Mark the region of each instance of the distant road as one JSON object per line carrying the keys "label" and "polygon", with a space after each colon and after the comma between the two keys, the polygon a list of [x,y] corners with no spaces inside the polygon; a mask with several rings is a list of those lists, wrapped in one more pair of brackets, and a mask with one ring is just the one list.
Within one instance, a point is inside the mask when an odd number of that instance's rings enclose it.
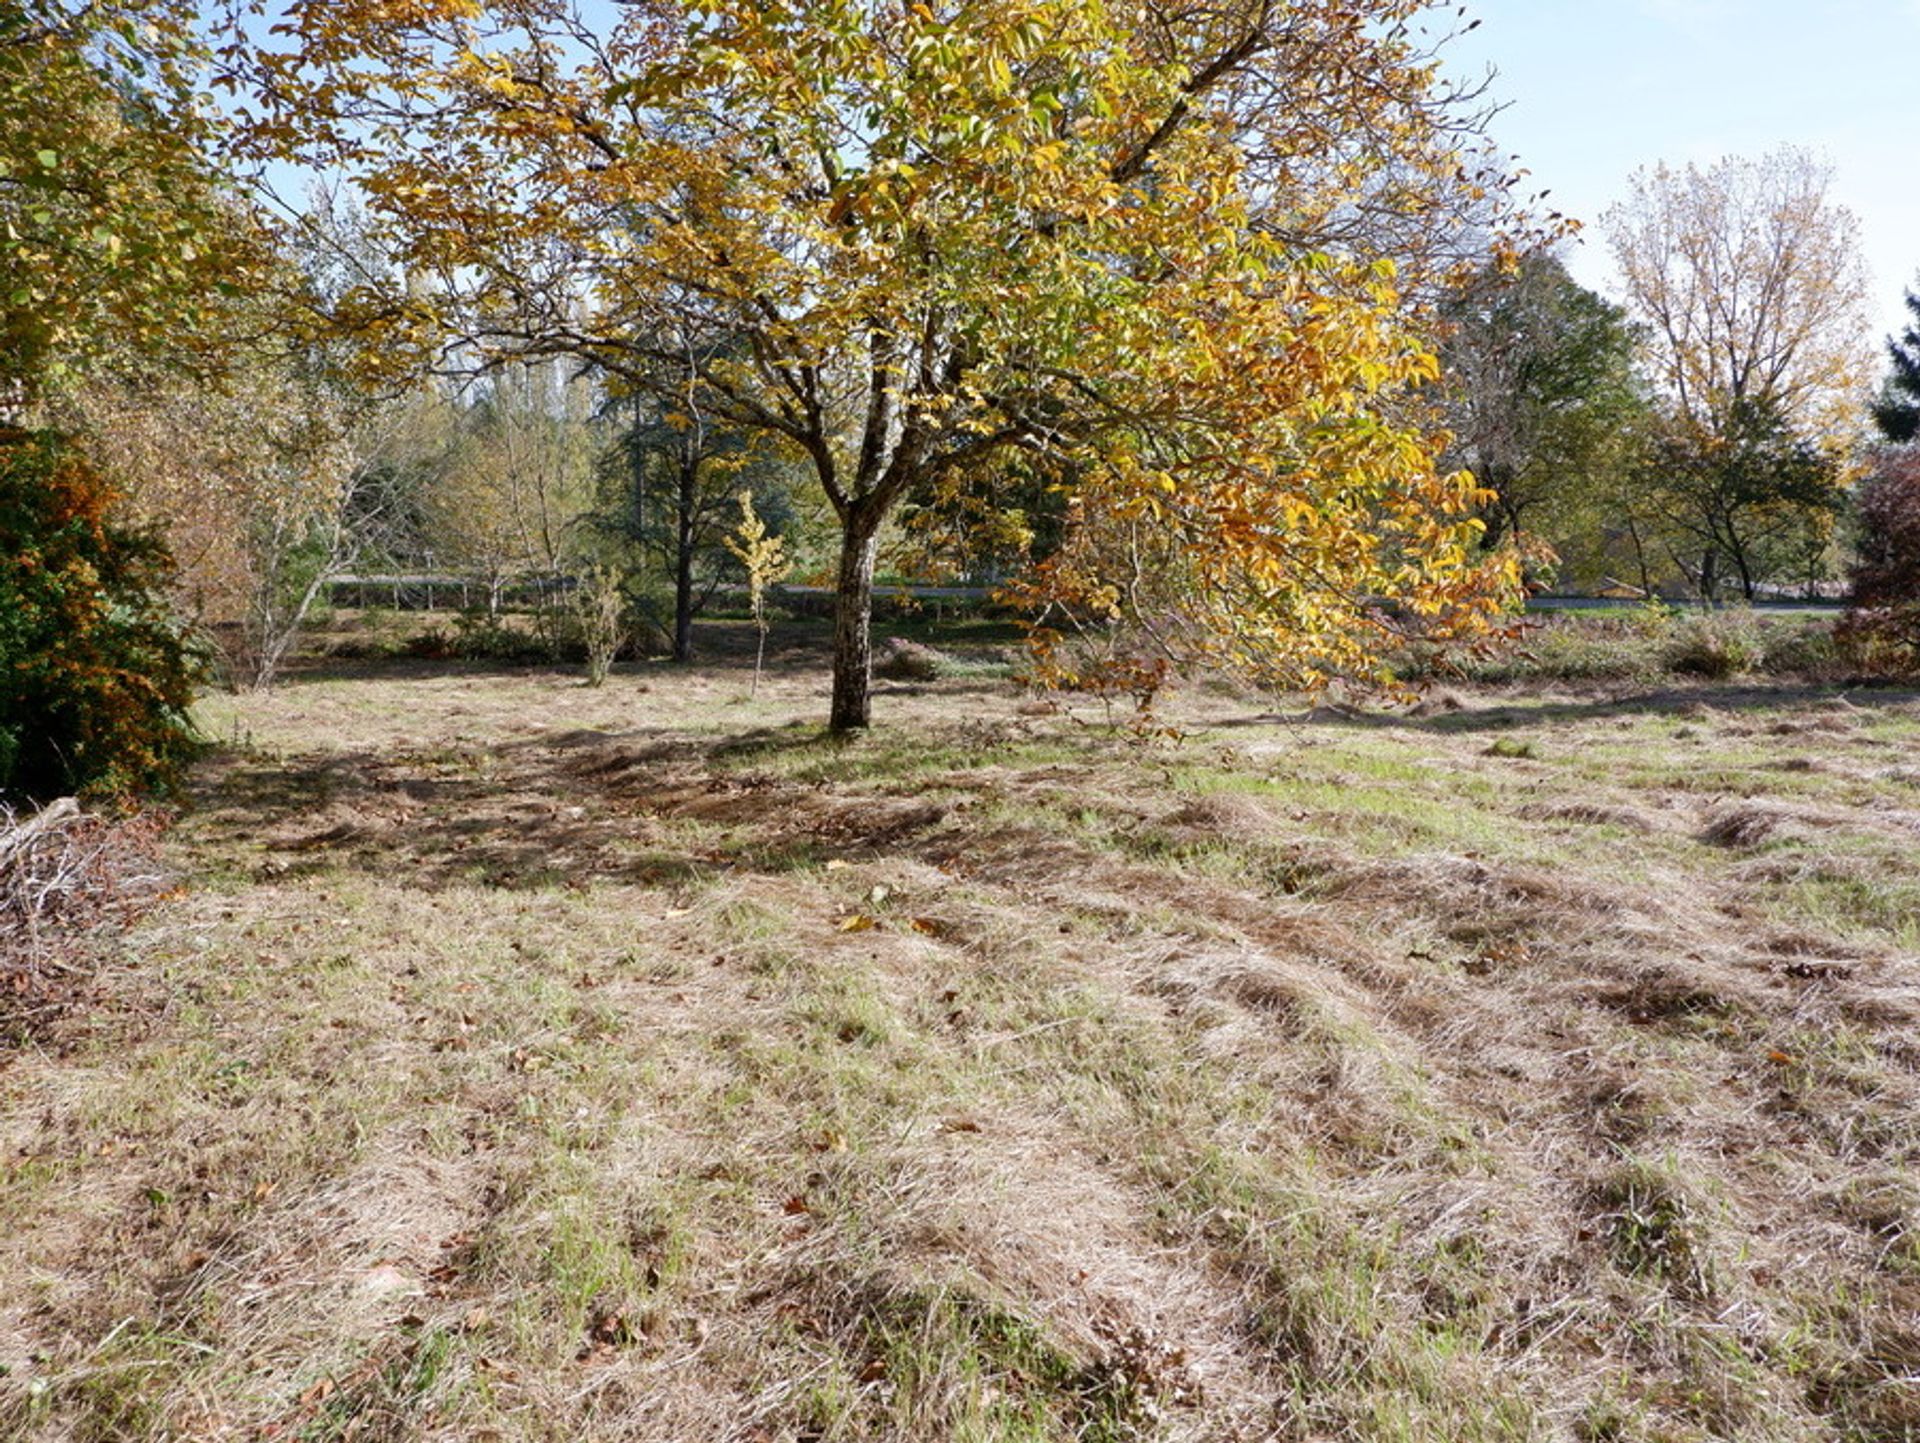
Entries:
{"label": "distant road", "polygon": [[[1632,599],[1583,596],[1560,596],[1545,595],[1528,598],[1527,608],[1528,612],[1548,612],[1574,610],[1630,609],[1643,603]],[[1811,613],[1837,613],[1844,608],[1840,601],[1832,599],[1795,599],[1764,599],[1751,604],[1751,609],[1768,612]],[[1699,608],[1703,604],[1696,599],[1662,599],[1662,604],[1683,609]],[[1745,609],[1748,604],[1743,602],[1725,602],[1720,609]]]}

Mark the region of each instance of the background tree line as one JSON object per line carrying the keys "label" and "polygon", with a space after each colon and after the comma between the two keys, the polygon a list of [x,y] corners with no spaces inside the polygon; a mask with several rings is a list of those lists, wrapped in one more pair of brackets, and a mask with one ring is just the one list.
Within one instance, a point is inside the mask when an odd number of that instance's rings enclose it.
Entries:
{"label": "background tree line", "polygon": [[[1130,19],[1084,0],[1023,0],[1007,6],[655,3],[596,18],[549,0],[399,7],[345,0],[223,30],[189,0],[42,4],[0,17],[1,396],[20,426],[14,493],[41,496],[50,433],[85,472],[87,545],[69,549],[67,603],[131,615],[161,586],[174,619],[163,716],[178,731],[188,677],[213,653],[236,682],[270,683],[332,579],[349,572],[456,574],[467,582],[473,640],[501,640],[507,604],[534,590],[538,645],[577,644],[584,617],[619,613],[685,660],[694,619],[735,567],[726,543],[743,491],[797,567],[835,589],[833,726],[867,724],[871,587],[878,568],[1001,584],[1032,619],[1047,676],[1149,689],[1169,664],[1226,663],[1274,687],[1390,680],[1396,646],[1474,634],[1532,584],[1744,599],[1830,588],[1885,508],[1849,505],[1861,477],[1889,470],[1865,443],[1870,375],[1853,223],[1804,153],[1645,174],[1603,224],[1624,284],[1620,304],[1578,286],[1489,153],[1478,92],[1446,83],[1416,0],[1144,7]],[[1911,439],[1920,339],[1908,333],[1876,412],[1890,440]],[[259,182],[264,164],[312,164],[334,182],[277,215]],[[137,537],[151,559],[117,598],[94,583]],[[0,717],[13,737],[43,724],[17,684]],[[125,692],[154,662],[101,668]],[[54,647],[22,622],[15,652]],[[609,595],[570,607],[583,579]]]}
{"label": "background tree line", "polygon": [[1866,290],[1852,216],[1829,199],[1830,172],[1807,153],[1787,149],[1761,158],[1642,174],[1601,224],[1623,281],[1619,304],[1579,286],[1551,252],[1472,274],[1442,305],[1445,409],[1458,457],[1499,494],[1488,513],[1488,539],[1527,535],[1555,560],[1537,563],[1536,580],[1569,591],[1619,590],[1712,600],[1838,595],[1850,552],[1854,486],[1875,465],[1869,400],[1873,364],[1863,310]]}

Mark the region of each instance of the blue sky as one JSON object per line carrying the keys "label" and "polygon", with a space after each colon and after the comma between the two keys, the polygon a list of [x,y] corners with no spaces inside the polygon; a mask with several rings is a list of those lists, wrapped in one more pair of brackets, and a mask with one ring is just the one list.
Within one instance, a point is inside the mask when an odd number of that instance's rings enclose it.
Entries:
{"label": "blue sky", "polygon": [[1529,188],[1550,187],[1549,204],[1588,224],[1570,260],[1583,283],[1611,291],[1613,274],[1597,221],[1604,208],[1625,196],[1629,176],[1641,166],[1710,162],[1730,153],[1755,156],[1787,142],[1808,148],[1834,165],[1833,197],[1857,214],[1873,284],[1869,307],[1879,330],[1892,331],[1902,320],[1901,292],[1920,273],[1920,0],[1466,0],[1466,15],[1483,23],[1450,51],[1449,67],[1463,75],[1495,66],[1494,94],[1510,105],[1493,123],[1497,143],[1530,170]]}

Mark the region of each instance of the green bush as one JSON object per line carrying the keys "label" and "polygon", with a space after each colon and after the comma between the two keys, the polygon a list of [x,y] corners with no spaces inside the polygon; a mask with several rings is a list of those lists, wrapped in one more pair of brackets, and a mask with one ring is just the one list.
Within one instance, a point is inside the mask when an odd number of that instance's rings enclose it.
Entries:
{"label": "green bush", "polygon": [[112,524],[112,491],[76,448],[58,432],[0,429],[0,796],[35,801],[66,794],[119,795],[171,789],[196,743],[186,711],[204,674],[204,656],[189,646],[165,599],[174,563],[159,539]]}
{"label": "green bush", "polygon": [[495,614],[481,608],[470,608],[461,612],[455,620],[453,653],[464,660],[516,663],[537,663],[555,660],[555,648],[550,638],[515,625],[508,614]]}

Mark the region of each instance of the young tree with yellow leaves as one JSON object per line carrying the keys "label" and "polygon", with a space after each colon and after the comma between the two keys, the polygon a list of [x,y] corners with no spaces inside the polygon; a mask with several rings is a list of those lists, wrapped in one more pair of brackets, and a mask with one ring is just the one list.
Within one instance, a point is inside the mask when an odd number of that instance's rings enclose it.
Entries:
{"label": "young tree with yellow leaves", "polygon": [[758,636],[755,665],[750,696],[756,696],[763,667],[765,643],[770,626],[765,604],[768,589],[786,576],[791,569],[782,537],[770,534],[755,510],[751,492],[742,491],[737,495],[741,518],[734,532],[725,539],[725,546],[739,562],[747,576],[751,610]]}
{"label": "young tree with yellow leaves", "polygon": [[1785,147],[1757,159],[1730,157],[1708,167],[1659,168],[1635,175],[1630,196],[1602,217],[1630,308],[1645,328],[1648,365],[1681,416],[1710,433],[1739,405],[1764,407],[1809,438],[1853,437],[1872,365],[1864,307],[1866,280],[1854,215],[1831,199],[1832,168],[1805,151]]}
{"label": "young tree with yellow leaves", "polygon": [[[1432,379],[1435,363],[1408,326],[1403,290],[1430,258],[1435,212],[1487,200],[1462,174],[1454,109],[1415,34],[1418,0],[1236,0],[1208,7],[1098,0],[646,0],[605,21],[560,0],[294,0],[283,21],[290,43],[250,55],[259,151],[307,158],[354,175],[416,282],[403,291],[364,288],[341,309],[394,356],[459,338],[447,357],[462,365],[539,349],[572,351],[637,389],[693,360],[711,416],[805,458],[841,526],[831,725],[841,731],[869,724],[871,578],[883,522],[957,471],[1021,454],[1070,477],[1080,525],[1041,579],[1044,594],[1075,610],[1151,622],[1163,640],[1303,684],[1374,670],[1401,617],[1437,632],[1470,626],[1512,578],[1507,565],[1474,556],[1476,486],[1435,472],[1436,439],[1400,421],[1405,391]],[[1151,540],[1153,587],[1143,585],[1138,554],[1102,544],[1118,525]]]}

